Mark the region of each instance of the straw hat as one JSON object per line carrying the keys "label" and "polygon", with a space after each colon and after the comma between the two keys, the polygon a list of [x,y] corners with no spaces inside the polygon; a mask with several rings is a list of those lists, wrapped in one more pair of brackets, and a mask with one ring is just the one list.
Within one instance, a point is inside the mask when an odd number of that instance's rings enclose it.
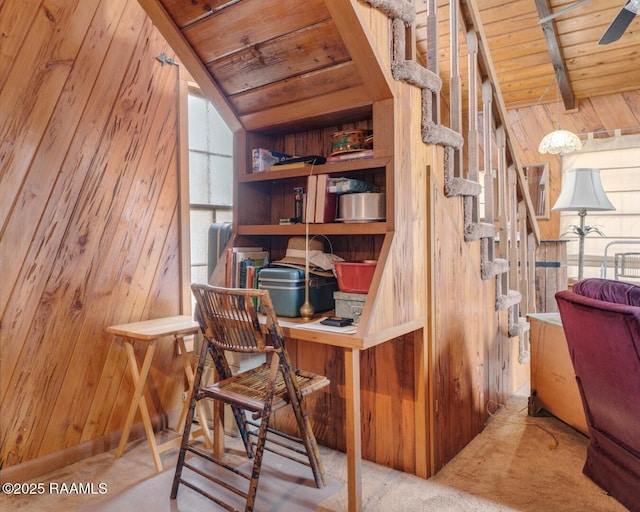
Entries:
{"label": "straw hat", "polygon": [[[311,238],[309,241],[309,272],[316,275],[328,277],[333,277],[333,261],[337,260],[342,261],[342,259],[332,254],[328,254],[324,252],[324,245],[322,240]],[[305,237],[291,237],[288,241],[285,257],[280,260],[272,262],[272,265],[299,268],[305,271],[306,265]]]}

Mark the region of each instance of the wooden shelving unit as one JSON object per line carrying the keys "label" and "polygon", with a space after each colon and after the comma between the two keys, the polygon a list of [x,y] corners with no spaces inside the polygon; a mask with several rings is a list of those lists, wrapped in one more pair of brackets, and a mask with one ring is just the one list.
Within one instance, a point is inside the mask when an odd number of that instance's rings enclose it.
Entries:
{"label": "wooden shelving unit", "polygon": [[[385,195],[386,218],[382,221],[310,223],[307,230],[311,236],[325,236],[326,249],[347,260],[376,259],[379,267],[366,301],[374,301],[387,252],[382,249],[393,235],[394,225],[393,183],[394,178],[393,133],[388,122],[394,105],[389,100],[372,104],[367,117],[362,118],[362,109],[355,109],[350,120],[348,111],[340,115],[341,123],[308,129],[303,125],[290,126],[290,132],[249,131],[237,133],[235,145],[247,158],[236,158],[234,201],[234,238],[239,245],[253,243],[269,249],[271,261],[283,258],[289,237],[306,235],[306,224],[280,224],[279,219],[294,216],[294,188],[307,186],[308,175],[328,174],[332,177],[347,177],[361,180],[377,186]],[[372,130],[374,135],[374,158],[348,160],[296,169],[278,170],[276,166],[267,172],[251,173],[252,150],[259,147],[295,155],[320,155],[329,156],[331,148],[331,136],[333,132],[352,128]],[[366,312],[357,335],[362,339],[368,335]]]}

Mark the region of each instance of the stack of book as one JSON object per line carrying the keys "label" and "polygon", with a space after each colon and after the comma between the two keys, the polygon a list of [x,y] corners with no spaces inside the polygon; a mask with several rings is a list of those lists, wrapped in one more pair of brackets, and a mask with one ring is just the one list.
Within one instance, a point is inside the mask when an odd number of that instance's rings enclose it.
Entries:
{"label": "stack of book", "polygon": [[232,247],[227,249],[226,254],[226,267],[225,286],[231,288],[258,288],[258,275],[261,269],[269,264],[269,253],[261,247]]}

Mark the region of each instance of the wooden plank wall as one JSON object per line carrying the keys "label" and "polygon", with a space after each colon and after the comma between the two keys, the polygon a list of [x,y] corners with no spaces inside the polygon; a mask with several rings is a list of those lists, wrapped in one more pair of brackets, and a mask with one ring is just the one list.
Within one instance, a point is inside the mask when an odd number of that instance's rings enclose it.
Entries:
{"label": "wooden plank wall", "polygon": [[[0,4],[0,31],[3,40],[0,55],[0,267],[3,273],[0,294],[0,469],[5,469],[120,431],[133,388],[122,346],[104,332],[108,325],[180,313],[177,135],[177,67],[157,62],[156,55],[171,51],[134,0],[26,0]],[[152,417],[180,408],[183,384],[180,362],[170,339],[160,343],[151,373],[151,392],[147,397]]]}
{"label": "wooden plank wall", "polygon": [[495,312],[496,279],[482,280],[480,272],[480,241],[466,242],[463,235],[464,217],[462,198],[447,198],[444,193],[444,177],[441,155],[429,176],[431,260],[431,313],[433,394],[434,448],[434,470],[438,471],[481,431],[488,416],[487,410],[494,412],[498,403],[504,403],[523,382],[521,366],[517,359],[518,339],[508,337],[508,311]]}

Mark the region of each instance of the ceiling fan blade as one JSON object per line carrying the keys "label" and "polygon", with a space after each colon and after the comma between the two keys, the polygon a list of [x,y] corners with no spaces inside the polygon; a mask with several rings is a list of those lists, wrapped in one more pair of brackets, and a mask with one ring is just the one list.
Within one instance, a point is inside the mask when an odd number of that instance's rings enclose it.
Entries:
{"label": "ceiling fan blade", "polygon": [[599,44],[608,44],[619,39],[633,20],[636,15],[636,13],[626,7],[630,6],[630,1],[627,1],[624,7],[619,12],[607,29],[599,41]]}

